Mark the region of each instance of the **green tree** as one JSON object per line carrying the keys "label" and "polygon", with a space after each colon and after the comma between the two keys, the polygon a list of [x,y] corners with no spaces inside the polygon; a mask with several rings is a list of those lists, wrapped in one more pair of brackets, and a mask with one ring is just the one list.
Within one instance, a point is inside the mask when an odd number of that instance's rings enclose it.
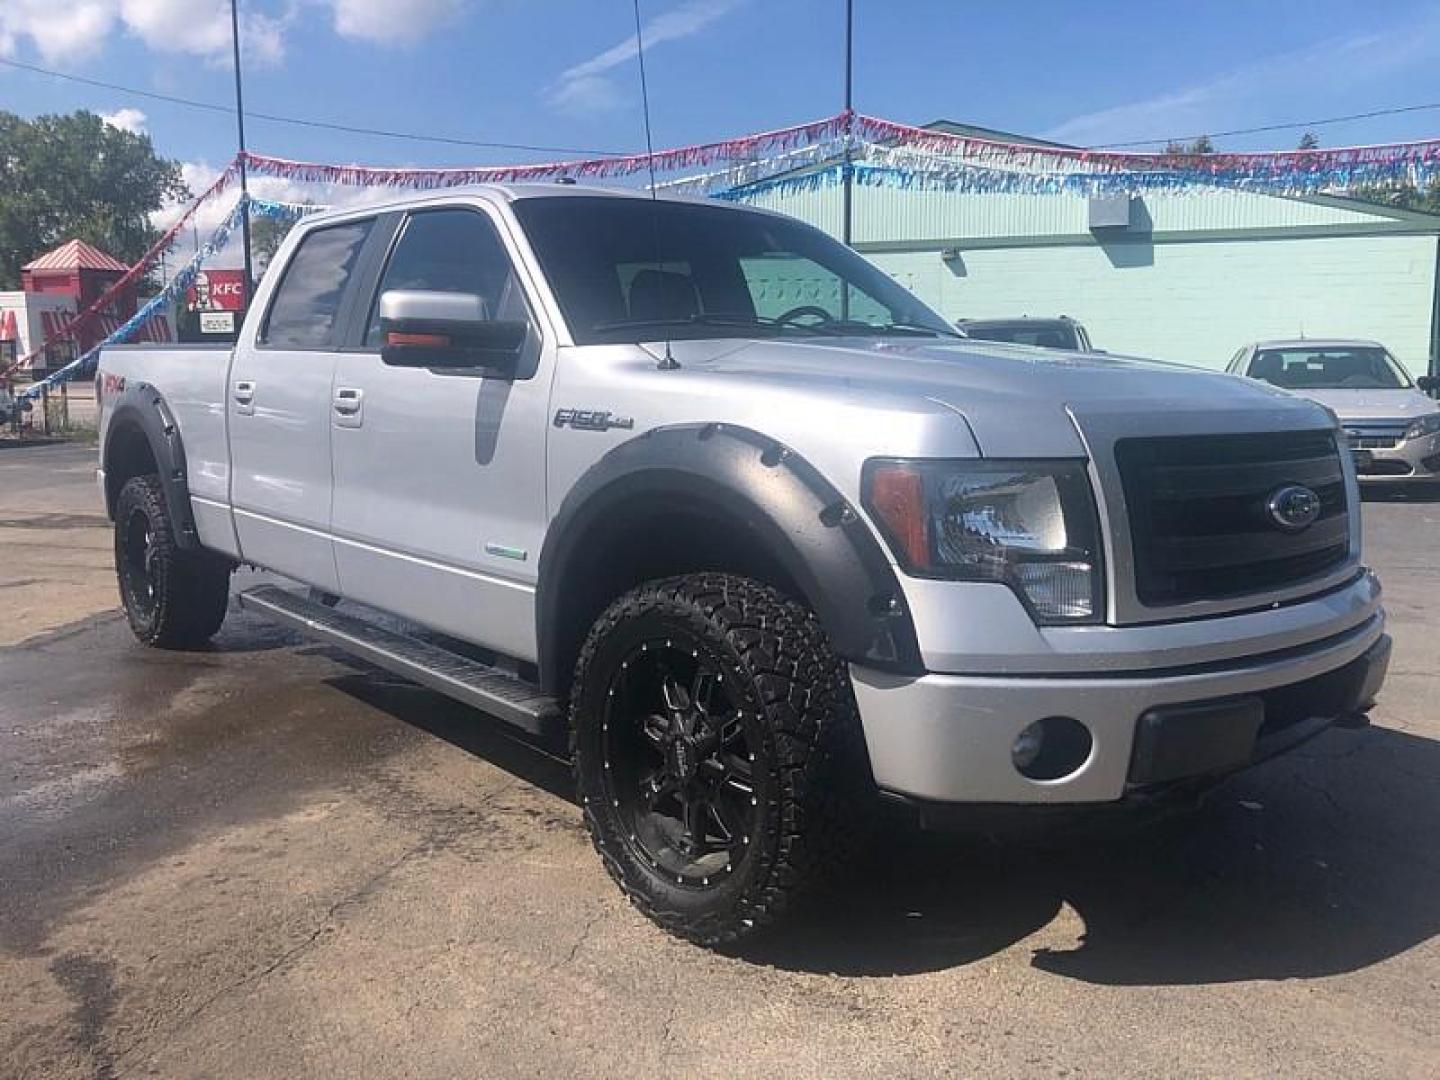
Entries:
{"label": "green tree", "polygon": [[1356,188],[1348,193],[1350,197],[1390,208],[1440,215],[1440,181],[1422,189],[1407,180]]}
{"label": "green tree", "polygon": [[190,197],[177,162],[157,156],[149,136],[115,129],[93,113],[81,111],[68,115],[43,115],[29,120],[0,110],[0,289],[19,288],[21,267],[37,255],[76,236],[130,264],[137,260],[159,236],[150,223],[150,215],[172,201]]}
{"label": "green tree", "polygon": [[1206,155],[1215,153],[1216,149],[1209,136],[1202,135],[1188,144],[1173,140],[1166,144],[1165,153],[1171,155]]}
{"label": "green tree", "polygon": [[1312,132],[1308,131],[1303,134],[1297,148],[1301,151],[1319,149],[1319,138]]}

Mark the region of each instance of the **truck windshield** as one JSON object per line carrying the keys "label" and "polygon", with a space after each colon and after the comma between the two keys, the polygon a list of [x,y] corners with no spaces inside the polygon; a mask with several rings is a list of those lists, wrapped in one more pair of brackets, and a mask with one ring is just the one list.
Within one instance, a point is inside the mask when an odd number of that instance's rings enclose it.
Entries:
{"label": "truck windshield", "polygon": [[632,343],[668,338],[731,338],[765,336],[958,336],[941,317],[853,251],[814,228],[789,219],[718,205],[580,195],[519,199],[513,207],[550,283],[577,344]]}
{"label": "truck windshield", "polygon": [[1404,389],[1411,385],[1409,378],[1382,347],[1347,346],[1347,347],[1263,349],[1257,352],[1249,367],[1249,375],[1288,390],[1350,389]]}

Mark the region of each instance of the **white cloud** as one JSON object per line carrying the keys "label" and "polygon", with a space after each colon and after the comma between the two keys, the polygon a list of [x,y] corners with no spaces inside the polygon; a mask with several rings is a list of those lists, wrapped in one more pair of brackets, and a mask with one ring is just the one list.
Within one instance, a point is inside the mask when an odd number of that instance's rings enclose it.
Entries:
{"label": "white cloud", "polygon": [[1206,81],[1128,103],[1072,117],[1042,134],[1047,139],[1089,146],[1125,141],[1191,136],[1274,118],[1272,100],[1291,92],[1313,98],[1318,85],[1328,93],[1369,84],[1383,85],[1395,72],[1440,58],[1440,18],[1382,32],[1326,41],[1303,49],[1272,55]]}
{"label": "white cloud", "polygon": [[[120,15],[128,31],[143,40],[154,51],[190,53],[221,62],[228,60],[232,45],[229,0],[119,0]],[[284,57],[284,33],[288,20],[249,10],[241,15],[242,60],[245,65],[275,63]]]}
{"label": "white cloud", "polygon": [[[391,188],[297,183],[283,178],[250,175],[247,185],[250,194],[258,199],[299,204],[308,202],[321,207],[338,209],[392,201],[403,193]],[[183,230],[169,258],[172,270],[189,261],[196,249],[196,242],[203,244],[232,210],[238,196],[238,185],[232,183],[221,195],[203,205],[192,220],[193,226]],[[182,163],[182,178],[195,197],[207,190],[220,174],[220,169],[204,161]],[[156,229],[165,230],[178,221],[192,200],[168,206],[151,215],[151,223]],[[242,257],[237,230],[228,246],[212,260],[214,266],[239,266]]]}
{"label": "white cloud", "polygon": [[[100,52],[118,30],[137,38],[154,51],[196,55],[211,61],[227,62],[232,43],[228,0],[63,0],[4,0],[0,5],[0,55],[14,55],[23,40],[28,39],[48,64],[75,63]],[[291,16],[278,17],[248,10],[241,16],[241,41],[245,64],[275,63],[284,56],[284,34]]]}
{"label": "white cloud", "polygon": [[130,107],[123,107],[112,113],[99,113],[101,119],[110,126],[120,130],[136,134],[143,134],[146,130],[147,115],[141,110]]}
{"label": "white cloud", "polygon": [[[546,96],[553,105],[598,110],[616,107],[626,99],[607,75],[611,70],[635,59],[638,53],[637,36],[632,34],[614,46],[562,72]],[[652,19],[643,25],[642,32],[646,53],[666,42],[686,38],[698,33],[739,6],[744,0],[690,0],[683,4]]]}
{"label": "white cloud", "polygon": [[22,40],[28,38],[47,64],[93,56],[106,42],[116,20],[115,0],[72,0],[68,3],[56,3],[51,0],[5,0],[0,6],[0,56],[13,56],[18,50]]}
{"label": "white cloud", "polygon": [[468,5],[468,0],[329,0],[332,9],[335,29],[341,36],[385,44],[415,42],[433,31],[458,19]]}

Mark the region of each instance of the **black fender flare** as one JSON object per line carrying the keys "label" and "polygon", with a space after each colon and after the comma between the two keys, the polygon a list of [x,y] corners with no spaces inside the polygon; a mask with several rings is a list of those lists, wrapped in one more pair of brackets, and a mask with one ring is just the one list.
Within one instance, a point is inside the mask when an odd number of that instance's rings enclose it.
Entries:
{"label": "black fender flare", "polygon": [[138,431],[149,446],[172,520],[176,526],[176,544],[183,549],[199,548],[200,544],[191,505],[185,455],[179,428],[162,394],[151,384],[140,382],[127,385],[111,398],[107,397],[104,407],[109,414],[102,460],[105,468],[107,513],[113,518],[120,485],[111,478],[116,476],[113,455],[122,440],[135,437],[132,433]]}
{"label": "black fender flare", "polygon": [[777,560],[821,622],[840,658],[901,674],[920,675],[924,670],[914,626],[894,571],[872,531],[847,500],[809,461],[774,439],[743,427],[718,422],[655,427],[615,447],[584,473],[567,494],[549,527],[539,560],[536,604],[538,657],[542,685],[559,693],[568,681],[576,643],[567,637],[566,605],[574,571],[595,536],[603,535],[605,523],[638,501],[676,499],[712,512],[724,523],[740,527]]}

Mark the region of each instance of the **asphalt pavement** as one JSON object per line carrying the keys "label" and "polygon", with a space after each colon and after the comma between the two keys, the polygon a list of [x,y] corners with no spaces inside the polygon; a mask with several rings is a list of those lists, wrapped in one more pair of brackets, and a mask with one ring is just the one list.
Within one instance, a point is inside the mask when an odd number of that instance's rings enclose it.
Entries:
{"label": "asphalt pavement", "polygon": [[628,907],[600,868],[580,825],[565,763],[479,714],[233,611],[212,649],[175,654],[138,647],[120,618],[89,448],[0,449],[0,946],[0,1077],[47,1077],[870,1076],[1436,1076],[1440,1067],[1440,683],[1440,501],[1399,498],[1365,503],[1367,557],[1383,575],[1396,645],[1390,680],[1369,730],[1333,732],[1229,783],[1197,814],[1165,823],[1016,838],[925,836],[895,825],[865,871],[761,942],[724,956],[669,939]]}

